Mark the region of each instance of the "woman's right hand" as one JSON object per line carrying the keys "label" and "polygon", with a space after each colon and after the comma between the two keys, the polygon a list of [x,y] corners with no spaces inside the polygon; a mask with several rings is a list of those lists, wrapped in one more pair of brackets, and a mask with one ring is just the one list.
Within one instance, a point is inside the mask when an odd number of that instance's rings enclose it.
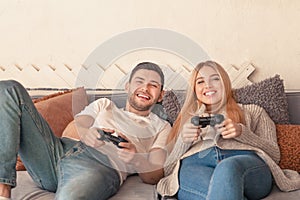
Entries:
{"label": "woman's right hand", "polygon": [[181,136],[184,143],[191,143],[199,139],[199,138],[201,131],[201,130],[200,126],[196,126],[191,123],[187,123],[185,124],[184,124],[181,132]]}

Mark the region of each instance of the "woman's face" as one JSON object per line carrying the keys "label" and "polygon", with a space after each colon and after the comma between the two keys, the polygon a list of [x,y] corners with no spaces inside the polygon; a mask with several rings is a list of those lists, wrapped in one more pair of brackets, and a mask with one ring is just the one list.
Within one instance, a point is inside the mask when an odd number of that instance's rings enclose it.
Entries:
{"label": "woman's face", "polygon": [[224,90],[224,87],[222,83],[220,75],[217,72],[214,68],[206,66],[203,66],[199,71],[196,78],[195,83],[195,91],[198,101],[199,101],[203,103],[207,106],[218,106],[222,101],[223,94]]}

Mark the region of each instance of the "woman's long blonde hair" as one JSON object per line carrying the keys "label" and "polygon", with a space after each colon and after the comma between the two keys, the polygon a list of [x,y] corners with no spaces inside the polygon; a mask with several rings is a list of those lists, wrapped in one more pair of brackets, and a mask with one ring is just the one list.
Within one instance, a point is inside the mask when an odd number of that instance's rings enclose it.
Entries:
{"label": "woman's long blonde hair", "polygon": [[174,123],[173,127],[170,134],[169,133],[168,142],[175,141],[178,136],[180,131],[182,128],[183,124],[185,124],[199,108],[201,106],[197,98],[195,90],[196,80],[199,71],[203,66],[211,67],[216,70],[220,77],[223,83],[225,97],[222,102],[224,102],[224,106],[226,106],[226,111],[227,117],[231,119],[237,123],[244,123],[244,115],[241,109],[236,102],[233,97],[231,82],[229,77],[227,73],[221,65],[213,61],[206,61],[198,64],[193,70],[189,80],[189,86],[187,90],[186,97],[185,101],[181,110],[177,118]]}

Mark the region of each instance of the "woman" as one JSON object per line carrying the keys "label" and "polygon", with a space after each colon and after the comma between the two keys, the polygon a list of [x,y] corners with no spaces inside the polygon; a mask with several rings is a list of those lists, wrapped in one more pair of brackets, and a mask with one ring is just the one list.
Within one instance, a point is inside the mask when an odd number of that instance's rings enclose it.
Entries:
{"label": "woman", "polygon": [[[169,141],[173,149],[165,165],[165,175],[167,176],[160,181],[157,188],[159,193],[163,196],[172,196],[177,194],[178,199],[188,199],[234,200],[247,199],[260,199],[268,195],[272,188],[272,173],[279,188],[287,191],[299,188],[299,174],[293,174],[294,178],[297,177],[297,181],[291,182],[285,176],[277,164],[280,158],[279,148],[277,143],[276,130],[275,125],[264,110],[260,107],[255,105],[241,105],[236,103],[233,97],[231,85],[229,77],[225,70],[217,63],[212,61],[207,61],[198,64],[192,73],[190,80],[190,86],[188,89],[185,102],[174,124],[173,128],[169,137]],[[218,125],[202,127],[201,125],[196,126],[190,122],[193,116],[201,116],[212,117],[217,114],[222,114],[225,119]]]}

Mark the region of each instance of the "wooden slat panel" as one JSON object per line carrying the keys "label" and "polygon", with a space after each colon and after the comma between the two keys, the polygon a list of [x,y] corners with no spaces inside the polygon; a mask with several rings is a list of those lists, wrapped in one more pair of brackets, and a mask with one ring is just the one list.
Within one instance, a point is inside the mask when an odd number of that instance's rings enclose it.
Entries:
{"label": "wooden slat panel", "polygon": [[[107,67],[97,65],[83,66],[80,64],[66,64],[68,63],[52,64],[53,63],[44,65],[32,64],[22,65],[24,64],[0,65],[0,79],[14,79],[19,81],[28,88],[72,88],[82,86],[89,88],[118,89],[124,89],[125,82],[125,78],[128,72],[127,67],[120,64],[115,63]],[[167,63],[162,65],[166,78],[165,85],[167,89],[182,90],[186,89],[187,85],[187,81],[190,75],[190,71],[194,68],[185,64],[180,63],[169,65]],[[232,66],[227,67],[226,69],[231,79],[233,87],[236,88],[250,84],[251,82],[248,78],[255,69],[254,64],[247,62],[238,67]]]}

